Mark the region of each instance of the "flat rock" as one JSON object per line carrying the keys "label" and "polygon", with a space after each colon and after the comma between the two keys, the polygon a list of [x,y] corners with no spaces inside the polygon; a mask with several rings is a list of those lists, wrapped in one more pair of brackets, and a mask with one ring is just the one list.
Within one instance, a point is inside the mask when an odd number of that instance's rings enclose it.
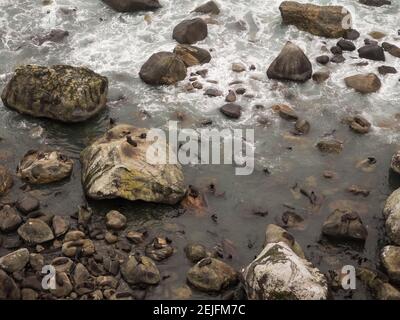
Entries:
{"label": "flat rock", "polygon": [[158,0],[102,0],[104,3],[108,5],[115,10],[119,12],[125,12],[146,11],[155,10],[162,7]]}
{"label": "flat rock", "polygon": [[39,200],[32,196],[28,194],[23,194],[22,196],[18,198],[16,205],[16,207],[21,213],[26,215],[27,214],[40,208],[40,204]]}

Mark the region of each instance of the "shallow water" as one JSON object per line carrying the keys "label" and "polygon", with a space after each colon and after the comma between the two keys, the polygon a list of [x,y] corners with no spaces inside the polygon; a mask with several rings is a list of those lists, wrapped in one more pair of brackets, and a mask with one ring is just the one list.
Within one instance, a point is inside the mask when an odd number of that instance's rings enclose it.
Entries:
{"label": "shallow water", "polygon": [[[375,94],[362,96],[346,88],[343,81],[346,76],[362,72],[377,72],[376,68],[383,64],[393,66],[400,70],[400,60],[386,54],[386,63],[369,61],[368,66],[358,67],[353,64],[361,61],[356,53],[345,53],[346,63],[326,67],[331,73],[330,79],[320,86],[309,80],[306,84],[276,83],[265,76],[266,69],[288,39],[302,48],[313,63],[314,71],[324,68],[314,62],[324,45],[331,48],[337,41],[312,36],[293,27],[282,26],[278,7],[281,1],[243,0],[219,1],[222,13],[215,18],[219,24],[209,24],[209,37],[196,45],[212,50],[212,61],[208,64],[191,68],[188,73],[207,68],[208,77],[200,80],[206,87],[217,87],[227,93],[231,81],[244,80],[238,87],[245,87],[254,98],[239,97],[238,101],[245,109],[239,121],[226,120],[217,110],[224,102],[224,97],[206,98],[201,89],[190,94],[184,90],[185,81],[170,87],[153,88],[143,83],[138,76],[139,68],[153,52],[171,51],[177,43],[171,39],[173,27],[184,18],[199,16],[189,12],[204,1],[161,0],[163,8],[153,13],[118,14],[98,0],[57,0],[46,6],[40,5],[41,1],[0,0],[0,91],[17,65],[30,63],[49,65],[61,63],[88,67],[108,77],[110,82],[109,106],[106,112],[83,124],[68,125],[22,116],[0,105],[1,162],[13,171],[26,151],[45,145],[60,149],[76,160],[73,174],[69,180],[36,189],[41,196],[43,211],[70,216],[85,199],[80,182],[79,152],[93,139],[108,128],[109,118],[143,127],[165,127],[168,120],[176,118],[177,113],[184,113],[183,127],[197,128],[201,119],[211,118],[215,128],[255,128],[255,172],[249,176],[235,176],[233,166],[184,166],[186,181],[204,192],[210,183],[215,184],[219,196],[205,192],[209,212],[200,216],[180,208],[122,201],[90,202],[99,215],[116,208],[128,216],[131,229],[146,226],[151,235],[168,235],[177,251],[173,256],[158,264],[163,274],[171,276],[149,291],[146,298],[172,298],[174,288],[184,285],[186,272],[191,265],[182,250],[189,240],[201,242],[210,249],[221,243],[233,243],[232,258],[225,260],[238,269],[248,264],[262,247],[266,224],[275,222],[289,205],[306,220],[302,230],[290,229],[310,260],[324,272],[347,264],[379,267],[379,250],[386,243],[381,212],[384,201],[390,192],[400,184],[389,171],[390,158],[398,146],[400,131],[398,112],[400,96],[399,75],[381,76],[382,89]],[[368,238],[363,248],[330,245],[320,239],[322,223],[339,200],[352,201],[368,230]],[[392,5],[379,8],[363,6],[355,1],[322,1],[308,1],[320,4],[336,3],[346,5],[353,14],[354,26],[362,35],[355,43],[359,48],[370,31],[380,31],[386,34],[384,41],[400,45],[399,27],[400,5],[396,0]],[[305,137],[292,137],[293,123],[282,120],[269,109],[275,103],[289,103],[301,117],[310,120],[312,130]],[[361,114],[373,124],[373,130],[365,136],[355,135],[339,120],[355,113]],[[338,155],[323,155],[314,147],[320,138],[333,132],[336,138],[344,141],[344,151]],[[48,42],[39,47],[32,43],[31,36],[45,33],[54,28],[67,30],[71,34],[61,43]],[[296,184],[316,193],[322,204],[318,207],[312,206],[307,198],[292,189]],[[350,297],[345,291],[333,292],[333,298],[371,298],[361,283]],[[355,167],[357,162],[371,156],[378,160],[374,172],[365,172]],[[345,190],[354,183],[372,191],[368,197],[354,196]],[[248,66],[254,63],[256,70],[237,74],[231,71],[232,62],[242,62]],[[337,179],[327,180],[321,175],[325,169],[337,172]],[[272,124],[264,126],[257,123],[257,116],[267,116]],[[17,179],[10,197],[16,197],[22,184]],[[210,298],[205,294],[193,290],[193,298]],[[244,20],[246,31],[236,27],[239,20]],[[265,217],[254,215],[258,211],[269,211]],[[266,107],[262,110],[254,109],[258,103]],[[218,80],[217,86],[205,81]],[[271,174],[265,174],[263,168],[268,168]],[[211,217],[214,213],[218,218],[216,222]]]}

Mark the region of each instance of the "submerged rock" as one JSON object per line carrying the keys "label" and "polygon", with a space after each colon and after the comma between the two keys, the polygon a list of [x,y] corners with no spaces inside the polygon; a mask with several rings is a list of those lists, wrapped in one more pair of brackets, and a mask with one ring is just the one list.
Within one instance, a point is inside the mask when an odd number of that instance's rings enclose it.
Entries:
{"label": "submerged rock", "polygon": [[[123,198],[129,200],[140,200],[151,202],[174,204],[182,200],[186,192],[182,170],[180,165],[167,164],[160,158],[165,154],[168,144],[164,141],[157,141],[157,149],[152,141],[146,141],[146,135],[149,129],[137,128],[130,125],[122,124],[116,126],[108,131],[90,146],[83,150],[81,154],[82,172],[82,183],[86,193],[90,198],[99,199]],[[154,154],[159,151],[158,157]]]}
{"label": "submerged rock", "polygon": [[390,195],[386,201],[384,209],[383,214],[386,219],[386,223],[385,224],[387,233],[391,241],[397,245],[400,245],[400,187]]}
{"label": "submerged rock", "polygon": [[41,117],[59,120],[65,122],[78,122],[83,121],[97,114],[106,107],[108,87],[108,82],[107,78],[99,75],[89,69],[81,67],[74,67],[66,65],[55,65],[51,67],[46,67],[34,65],[25,65],[17,68],[13,77],[8,83],[4,89],[1,96],[4,105],[21,113],[30,115],[36,117]]}
{"label": "submerged rock", "polygon": [[33,40],[35,44],[39,45],[39,46],[48,41],[53,42],[60,42],[66,37],[69,35],[69,32],[64,30],[58,29],[53,29],[48,33],[44,35],[34,37]]}
{"label": "submerged rock", "polygon": [[9,191],[13,185],[13,179],[11,174],[10,173],[4,166],[0,165],[0,196],[3,195]]}
{"label": "submerged rock", "polygon": [[392,281],[396,283],[400,283],[400,247],[396,246],[388,245],[383,248],[381,254],[381,260],[383,265],[386,270],[389,277]]}
{"label": "submerged rock", "polygon": [[208,34],[208,30],[206,22],[200,18],[197,18],[189,20],[185,20],[180,23],[174,28],[173,33],[173,39],[174,39],[181,44],[193,44],[206,38]]}
{"label": "submerged rock", "polygon": [[285,242],[268,243],[255,260],[248,265],[243,271],[243,276],[248,299],[255,300],[323,300],[327,299],[328,289],[327,282],[323,274],[309,262],[295,254]]}
{"label": "submerged rock", "polygon": [[54,239],[53,233],[50,227],[46,223],[39,219],[28,219],[23,225],[19,227],[18,232],[19,236],[26,242],[30,244],[40,244]]}
{"label": "submerged rock", "polygon": [[144,256],[136,256],[131,255],[121,266],[121,273],[123,277],[129,284],[134,285],[155,285],[159,283],[161,279],[160,273],[157,267],[153,261],[149,258]]}
{"label": "submerged rock", "polygon": [[324,139],[317,143],[317,147],[321,152],[326,153],[339,153],[342,151],[343,147],[343,142],[339,140],[330,138],[331,139]]}
{"label": "submerged rock", "polygon": [[17,174],[23,179],[33,184],[44,184],[59,181],[71,175],[73,165],[73,161],[63,154],[57,151],[34,151],[32,150],[25,154],[18,166]]}
{"label": "submerged rock", "polygon": [[339,38],[344,36],[347,30],[342,22],[349,22],[351,28],[351,22],[348,18],[349,13],[343,6],[321,6],[310,4],[304,4],[293,1],[283,1],[279,7],[281,14],[283,23],[287,25],[294,25],[301,30],[308,32],[315,35],[331,38]]}
{"label": "submerged rock", "polygon": [[359,57],[371,60],[380,61],[385,61],[385,57],[384,50],[382,47],[377,45],[371,44],[372,45],[367,45],[362,47],[358,49]]}
{"label": "submerged rock", "polygon": [[5,205],[0,211],[0,230],[3,232],[10,232],[16,230],[20,224],[21,224],[22,220],[20,216],[16,210],[8,205]]}
{"label": "submerged rock", "polygon": [[356,212],[349,212],[345,211],[335,210],[327,218],[323,225],[322,229],[322,233],[326,236],[333,239],[341,241],[344,240],[348,240],[365,241],[367,237],[368,233],[361,220],[359,216]]}
{"label": "submerged rock", "polygon": [[192,11],[195,12],[207,14],[211,14],[218,15],[220,12],[220,10],[216,2],[212,1],[209,1],[197,7],[197,8]]}
{"label": "submerged rock", "polygon": [[204,64],[210,62],[211,58],[210,52],[206,50],[195,46],[186,45],[182,44],[178,44],[174,49],[174,53],[184,62],[187,67],[191,67],[191,66]]}
{"label": "submerged rock", "polygon": [[102,0],[104,3],[108,5],[115,10],[119,12],[132,12],[146,10],[154,10],[162,7],[158,0]]}
{"label": "submerged rock", "polygon": [[358,92],[364,94],[371,93],[375,92],[379,90],[381,86],[381,82],[379,78],[374,74],[372,73],[368,73],[370,74],[360,74],[348,77],[344,79],[347,87],[352,88]]}
{"label": "submerged rock", "polygon": [[176,54],[168,52],[160,52],[152,55],[143,65],[140,70],[139,75],[140,77],[145,83],[153,85],[170,85],[182,80],[185,79],[187,71],[185,63],[179,58]]}
{"label": "submerged rock", "polygon": [[315,72],[312,76],[312,78],[316,83],[320,84],[326,81],[330,77],[330,73],[326,71],[317,71],[319,72]]}
{"label": "submerged rock", "polygon": [[199,290],[207,292],[219,292],[224,289],[234,284],[238,281],[238,275],[236,271],[230,266],[223,262],[217,259],[211,258],[205,258],[201,260],[191,268],[189,270],[187,274],[187,279],[189,283]]}
{"label": "submerged rock", "polygon": [[295,81],[304,82],[311,78],[312,74],[312,67],[311,63],[307,57],[299,47],[292,43],[293,42],[288,41],[285,45],[280,53],[276,59],[272,63],[269,67],[267,71],[267,75],[270,79],[285,80],[290,80]]}

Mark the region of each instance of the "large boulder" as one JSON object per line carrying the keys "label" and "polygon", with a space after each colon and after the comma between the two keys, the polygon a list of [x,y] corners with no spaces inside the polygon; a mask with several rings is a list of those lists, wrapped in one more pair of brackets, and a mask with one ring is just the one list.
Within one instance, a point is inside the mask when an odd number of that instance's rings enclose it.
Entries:
{"label": "large boulder", "polygon": [[312,77],[312,67],[311,63],[307,57],[301,49],[296,45],[289,41],[285,45],[280,53],[276,59],[272,63],[269,67],[267,71],[267,76],[272,79],[283,80],[289,80],[302,82],[306,81]]}
{"label": "large boulder", "polygon": [[304,4],[293,1],[283,1],[279,7],[282,17],[283,23],[287,25],[294,25],[301,30],[308,32],[314,35],[332,38],[337,38],[344,37],[346,33],[346,29],[343,22],[348,22],[350,29],[351,25],[351,21],[348,19],[350,14],[343,6],[321,6],[310,4]]}
{"label": "large boulder", "polygon": [[268,243],[255,260],[248,265],[243,271],[244,283],[248,298],[252,300],[323,300],[327,299],[328,289],[327,282],[323,274],[309,262],[295,254],[291,248],[285,242]]}
{"label": "large boulder", "polygon": [[143,65],[139,73],[140,78],[147,84],[156,85],[170,85],[182,80],[185,79],[187,71],[185,64],[176,54],[168,52],[159,52],[152,55]]}
{"label": "large boulder", "polygon": [[204,258],[198,262],[191,268],[189,270],[187,274],[187,279],[189,283],[199,290],[207,292],[218,292],[234,284],[238,281],[238,274],[232,267],[221,261],[217,259],[211,258]]}
{"label": "large boulder", "polygon": [[200,18],[196,18],[189,20],[185,20],[174,27],[173,32],[173,39],[174,39],[181,44],[193,44],[206,38],[208,34],[208,30],[206,22]]}
{"label": "large boulder", "polygon": [[373,73],[368,73],[370,74],[359,74],[347,77],[344,80],[347,87],[352,88],[358,92],[364,94],[371,93],[375,92],[379,90],[381,86],[381,82],[379,78]]}
{"label": "large boulder", "polygon": [[37,117],[49,118],[66,122],[78,122],[83,121],[99,113],[106,106],[108,87],[108,79],[86,68],[80,67],[74,67],[66,65],[56,65],[51,67],[47,67],[34,65],[25,65],[17,68],[14,75],[3,90],[1,97],[5,106],[16,110],[21,113]]}
{"label": "large boulder", "polygon": [[180,44],[174,48],[174,53],[184,62],[187,67],[190,67],[195,65],[199,65],[210,62],[211,58],[211,57],[210,53],[206,50],[198,47],[188,45]]}
{"label": "large boulder", "polygon": [[383,214],[386,220],[385,224],[387,233],[392,242],[400,246],[400,187],[390,195],[386,201],[384,209]]}
{"label": "large boulder", "polygon": [[32,184],[44,184],[59,181],[71,175],[73,167],[73,161],[63,154],[57,151],[32,151],[27,152],[19,164],[17,172],[18,176]]}
{"label": "large boulder", "polygon": [[119,12],[132,12],[146,10],[154,10],[162,7],[158,0],[102,0],[104,3],[108,5],[115,10]]}
{"label": "large boulder", "polygon": [[[148,129],[136,128],[130,125],[122,124],[116,126],[108,131],[99,139],[81,152],[82,171],[82,183],[89,198],[98,199],[123,198],[130,200],[140,200],[160,203],[175,204],[183,198],[186,192],[182,170],[180,164],[166,164],[154,155],[154,147],[153,142],[146,139]],[[157,142],[159,152],[166,152],[168,146],[164,140]]]}
{"label": "large boulder", "polygon": [[54,239],[53,233],[50,227],[43,221],[39,219],[29,218],[23,225],[18,228],[18,233],[21,238],[26,242],[30,244],[40,244]]}

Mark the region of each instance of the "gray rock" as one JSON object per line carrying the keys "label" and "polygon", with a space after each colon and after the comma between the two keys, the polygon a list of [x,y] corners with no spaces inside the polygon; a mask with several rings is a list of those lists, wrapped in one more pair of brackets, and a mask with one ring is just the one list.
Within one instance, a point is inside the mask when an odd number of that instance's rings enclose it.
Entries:
{"label": "gray rock", "polygon": [[29,260],[29,253],[28,249],[24,248],[23,248],[16,251],[10,253],[0,258],[0,268],[4,270],[9,273],[20,271],[25,267]]}
{"label": "gray rock", "polygon": [[50,227],[46,223],[39,219],[28,219],[23,225],[19,227],[18,232],[19,236],[26,242],[30,244],[40,244],[54,239],[53,233]]}
{"label": "gray rock", "polygon": [[16,210],[8,205],[5,205],[0,211],[0,230],[3,232],[10,232],[16,230],[20,224],[21,224],[22,220],[20,216]]}
{"label": "gray rock", "polygon": [[363,4],[370,6],[374,6],[379,7],[385,5],[391,5],[391,1],[387,0],[359,0],[360,3]]}
{"label": "gray rock", "polygon": [[343,142],[339,140],[331,138],[327,138],[322,140],[317,143],[317,147],[321,152],[326,153],[340,153],[343,149]]}
{"label": "gray rock", "polygon": [[193,243],[187,245],[184,250],[187,258],[192,262],[195,263],[201,260],[207,256],[206,248],[203,245],[199,244]]}
{"label": "gray rock", "polygon": [[371,44],[372,45],[367,45],[358,49],[359,57],[371,60],[380,61],[385,61],[385,57],[384,50],[383,48],[377,45]]}
{"label": "gray rock", "polygon": [[283,242],[290,247],[293,251],[295,253],[300,257],[305,259],[305,256],[303,251],[300,245],[299,244],[292,235],[284,229],[274,224],[270,224],[266,226],[265,236],[264,247],[268,245],[269,244],[274,243]]}
{"label": "gray rock", "polygon": [[240,118],[241,114],[242,107],[240,105],[233,103],[229,103],[224,105],[219,109],[222,114],[229,118],[236,119]]}
{"label": "gray rock", "polygon": [[108,5],[115,10],[119,12],[127,12],[146,11],[155,10],[161,8],[161,5],[158,0],[102,0],[104,3]]}
{"label": "gray rock", "polygon": [[193,44],[206,38],[208,34],[208,29],[206,24],[203,19],[199,18],[189,20],[185,20],[180,23],[174,28],[173,33],[173,39],[174,39],[181,44]]}

